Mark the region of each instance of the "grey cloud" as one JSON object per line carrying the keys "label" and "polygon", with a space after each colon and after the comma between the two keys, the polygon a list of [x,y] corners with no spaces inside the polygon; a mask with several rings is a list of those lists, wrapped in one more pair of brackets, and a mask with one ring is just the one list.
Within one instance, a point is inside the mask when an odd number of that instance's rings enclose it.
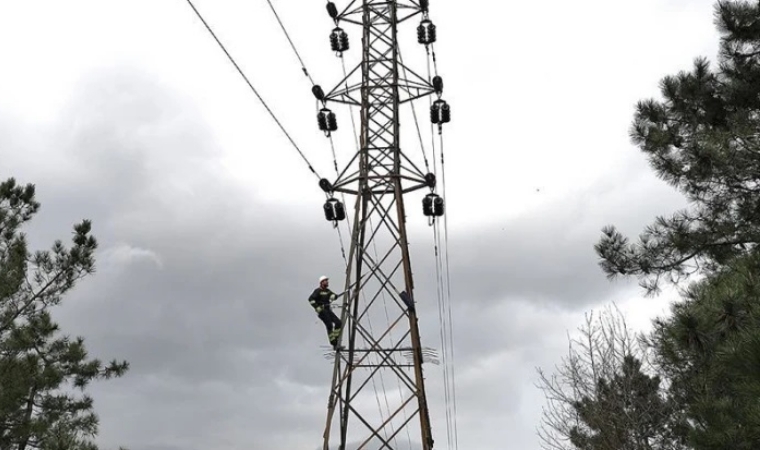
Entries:
{"label": "grey cloud", "polygon": [[[37,183],[44,210],[28,231],[43,246],[67,234],[70,225],[84,217],[92,218],[102,246],[97,274],[81,283],[56,315],[65,330],[85,336],[93,356],[128,359],[133,365],[126,378],[96,385],[93,390],[102,425],[102,442],[108,446],[125,445],[133,450],[216,449],[314,447],[321,437],[331,371],[319,348],[326,342],[323,328],[306,304],[306,297],[321,273],[341,274],[343,270],[335,233],[322,218],[293,217],[292,212],[254,203],[215,172],[217,152],[197,113],[169,90],[138,74],[123,71],[106,73],[87,81],[75,95],[47,148],[56,148],[65,164],[55,175],[41,168],[10,164],[20,181]],[[533,367],[552,359],[551,343],[565,337],[558,316],[585,308],[629,287],[610,284],[597,267],[592,247],[602,226],[611,221],[629,222],[653,209],[634,206],[660,190],[638,192],[628,207],[617,206],[621,194],[609,186],[599,186],[603,203],[579,202],[553,206],[500,226],[450,236],[453,314],[455,323],[460,424],[469,425],[468,440],[475,443],[497,419],[507,423],[521,412]],[[433,261],[429,230],[412,232],[417,294],[425,346],[440,347]],[[445,442],[440,367],[426,366],[438,443]],[[519,423],[513,431],[524,436],[526,423]],[[665,197],[657,208],[665,208],[675,197]],[[171,180],[184,180],[179,188]]]}
{"label": "grey cloud", "polygon": [[[485,230],[460,237],[451,243],[451,253],[456,255],[451,268],[458,277],[458,296],[476,304],[485,301],[499,301],[506,297],[527,299],[553,307],[574,309],[594,303],[620,289],[634,285],[626,280],[610,282],[598,266],[598,258],[592,246],[600,239],[602,227],[610,223],[618,225],[642,217],[654,217],[654,208],[627,210],[615,213],[615,205],[589,203],[576,205],[555,205],[550,209],[508,223],[500,230]],[[600,217],[597,211],[612,211],[608,217]],[[675,200],[672,196],[664,203],[675,206]],[[578,221],[567,220],[576,214],[580,217]]]}

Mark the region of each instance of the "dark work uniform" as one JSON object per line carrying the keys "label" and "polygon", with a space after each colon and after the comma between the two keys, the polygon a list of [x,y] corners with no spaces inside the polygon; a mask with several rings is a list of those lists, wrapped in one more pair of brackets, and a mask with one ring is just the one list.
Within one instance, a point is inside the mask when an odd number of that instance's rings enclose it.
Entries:
{"label": "dark work uniform", "polygon": [[342,323],[340,319],[330,308],[330,297],[335,294],[328,288],[326,289],[318,288],[313,291],[309,298],[309,302],[318,314],[318,317],[322,320],[326,327],[327,332],[331,345],[335,346],[342,327]]}

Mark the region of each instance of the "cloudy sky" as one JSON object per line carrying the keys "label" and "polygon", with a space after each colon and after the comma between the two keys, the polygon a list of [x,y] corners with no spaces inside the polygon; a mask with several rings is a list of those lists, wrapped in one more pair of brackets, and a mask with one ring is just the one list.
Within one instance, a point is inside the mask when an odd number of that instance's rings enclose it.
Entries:
{"label": "cloudy sky", "polygon": [[[133,369],[122,379],[93,386],[104,449],[124,445],[133,450],[313,449],[320,445],[331,367],[321,354],[325,331],[305,302],[319,275],[330,274],[341,286],[342,260],[337,234],[321,214],[323,195],[306,166],[228,61],[184,0],[0,1],[0,177],[35,183],[43,209],[26,232],[38,249],[68,236],[73,223],[90,217],[101,244],[97,274],[83,282],[55,314],[68,333],[86,336],[93,357],[129,359]],[[643,156],[629,143],[628,132],[636,100],[656,95],[660,77],[688,68],[696,56],[715,56],[717,43],[710,0],[549,0],[542,2],[431,2],[431,16],[439,29],[438,62],[454,117],[446,130],[446,167],[459,444],[471,450],[539,449],[536,432],[543,400],[536,386],[536,367],[552,368],[566,350],[567,334],[579,326],[585,312],[617,301],[638,328],[667,308],[667,298],[645,299],[634,283],[607,281],[592,250],[603,226],[612,223],[635,235],[658,214],[666,214],[684,205],[683,199],[651,173]],[[317,131],[310,86],[265,0],[195,0],[198,7],[320,173],[331,172],[330,143]],[[338,83],[341,69],[326,40],[333,26],[321,1],[274,1],[314,80],[326,86]],[[425,346],[440,348],[433,279],[432,233],[415,207],[410,207],[412,254],[421,305],[420,322]],[[437,448],[447,448],[441,366],[426,369]],[[403,54],[411,61],[423,55],[410,22],[401,37]],[[360,39],[356,29],[350,28],[354,50]]]}

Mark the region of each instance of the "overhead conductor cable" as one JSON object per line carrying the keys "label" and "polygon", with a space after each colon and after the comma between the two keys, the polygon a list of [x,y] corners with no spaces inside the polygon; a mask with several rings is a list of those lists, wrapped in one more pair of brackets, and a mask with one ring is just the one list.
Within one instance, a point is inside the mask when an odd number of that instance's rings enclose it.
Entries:
{"label": "overhead conductor cable", "polygon": [[306,157],[287,131],[277,118],[259,93],[254,87],[250,81],[219,39],[194,5],[191,0],[186,0],[189,5],[204,25],[231,62],[266,109],[294,147],[306,163],[310,171],[319,179],[320,177]]}

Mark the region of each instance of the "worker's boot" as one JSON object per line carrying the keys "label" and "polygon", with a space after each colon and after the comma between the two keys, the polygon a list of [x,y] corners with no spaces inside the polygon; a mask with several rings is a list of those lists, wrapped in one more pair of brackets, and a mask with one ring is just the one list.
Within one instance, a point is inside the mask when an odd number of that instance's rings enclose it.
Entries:
{"label": "worker's boot", "polygon": [[339,345],[338,340],[340,333],[340,329],[335,329],[329,334],[330,342],[334,349],[338,351]]}

